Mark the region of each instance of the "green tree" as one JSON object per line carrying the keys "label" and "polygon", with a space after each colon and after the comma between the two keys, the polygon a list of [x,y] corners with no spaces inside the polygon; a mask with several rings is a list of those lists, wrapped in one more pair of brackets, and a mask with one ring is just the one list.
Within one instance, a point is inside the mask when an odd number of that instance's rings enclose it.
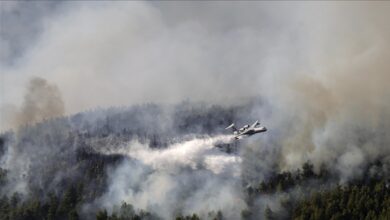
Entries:
{"label": "green tree", "polygon": [[304,163],[302,169],[303,169],[302,176],[306,179],[311,178],[315,176],[313,169],[313,165],[309,162],[305,162],[307,163]]}
{"label": "green tree", "polygon": [[97,212],[96,216],[96,220],[108,220],[108,215],[106,209],[102,210],[101,210]]}
{"label": "green tree", "polygon": [[68,216],[68,220],[79,220],[79,216],[76,210],[74,209],[73,209],[69,212]]}
{"label": "green tree", "polygon": [[264,214],[265,218],[265,219],[270,220],[276,219],[275,218],[274,214],[273,212],[267,204]]}

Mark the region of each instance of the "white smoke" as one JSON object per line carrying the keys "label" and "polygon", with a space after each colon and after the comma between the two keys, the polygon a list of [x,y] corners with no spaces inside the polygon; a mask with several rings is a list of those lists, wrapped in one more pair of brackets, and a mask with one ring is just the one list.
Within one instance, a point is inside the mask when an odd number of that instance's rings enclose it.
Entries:
{"label": "white smoke", "polygon": [[[295,170],[308,160],[312,161],[317,170],[323,163],[339,174],[341,181],[361,176],[363,168],[368,164],[390,155],[389,137],[386,133],[390,128],[390,92],[388,88],[390,63],[389,2],[325,2],[285,4],[281,2],[203,3],[187,2],[183,3],[117,2],[108,3],[92,2],[69,2],[55,15],[42,21],[43,27],[38,38],[24,51],[14,58],[16,64],[1,66],[2,90],[0,103],[1,127],[6,128],[7,113],[22,103],[24,86],[31,76],[39,76],[58,86],[68,114],[99,106],[124,105],[149,102],[177,102],[182,100],[201,101],[226,105],[239,103],[252,97],[261,97],[265,103],[261,109],[255,109],[248,114],[254,118],[261,116],[265,125],[269,128],[262,148],[254,141],[243,152],[242,164],[245,170],[244,176],[254,182],[262,179],[272,163],[277,163],[280,170]],[[180,204],[183,210],[202,210],[206,207],[202,200],[211,207],[220,206],[227,211],[233,202],[229,198],[236,192],[236,165],[239,159],[226,157],[206,147],[209,143],[195,142],[183,143],[185,152],[181,152],[179,145],[160,151],[149,150],[138,142],[122,153],[139,161],[128,160],[111,174],[112,186],[104,201],[135,201],[141,207],[153,209],[155,204],[167,217],[176,212],[172,207],[182,200],[174,189],[187,189],[193,200],[186,200]],[[212,190],[195,190],[200,186]],[[5,51],[12,51],[7,43]],[[158,202],[151,202],[154,196]],[[133,190],[141,187],[144,191]],[[185,177],[176,178],[179,174]]]}
{"label": "white smoke", "polygon": [[[1,73],[3,92],[0,105],[4,108],[17,107],[22,102],[24,85],[31,76],[41,77],[58,86],[63,98],[67,113],[75,113],[100,106],[104,107],[136,104],[148,102],[169,103],[179,102],[183,100],[200,101],[223,105],[238,104],[253,97],[258,96],[263,89],[259,83],[264,71],[277,64],[270,65],[268,61],[275,62],[276,58],[288,66],[288,51],[284,48],[280,54],[269,54],[273,46],[285,45],[289,48],[284,39],[275,39],[274,34],[281,35],[286,31],[279,29],[273,30],[265,21],[274,22],[269,15],[274,9],[268,6],[257,5],[252,12],[253,15],[259,14],[262,19],[260,24],[253,22],[256,18],[243,16],[239,21],[250,24],[242,26],[238,23],[231,27],[223,25],[225,16],[220,15],[218,7],[205,8],[204,13],[212,17],[214,24],[196,17],[172,19],[168,5],[145,2],[86,3],[78,2],[67,2],[58,13],[42,19],[43,28],[38,37],[21,55],[13,58],[18,65],[3,65]],[[226,10],[241,16],[240,12],[235,10],[234,5],[221,6]],[[182,9],[187,11],[194,6],[190,4]],[[2,110],[2,118],[7,118],[6,112]],[[19,26],[12,23],[6,26]],[[184,17],[177,11],[177,16]],[[8,125],[2,123],[3,129]],[[278,71],[283,67],[278,65]]]}
{"label": "white smoke", "polygon": [[217,143],[229,143],[234,140],[229,134],[224,136],[197,138],[168,146],[166,149],[152,149],[148,146],[135,141],[116,149],[112,147],[101,149],[100,152],[107,154],[121,154],[130,157],[110,174],[110,185],[108,191],[100,200],[103,205],[111,210],[113,204],[118,204],[122,201],[132,204],[137,208],[154,212],[167,219],[173,218],[180,214],[187,214],[198,213],[205,217],[209,212],[221,210],[229,218],[239,218],[240,211],[246,206],[241,195],[241,158],[237,155],[225,153],[215,147]]}

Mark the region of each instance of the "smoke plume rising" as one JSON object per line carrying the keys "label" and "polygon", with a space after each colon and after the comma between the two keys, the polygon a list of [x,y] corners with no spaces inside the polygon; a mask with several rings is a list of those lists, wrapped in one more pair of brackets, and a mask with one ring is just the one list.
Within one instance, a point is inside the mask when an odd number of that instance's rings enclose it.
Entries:
{"label": "smoke plume rising", "polygon": [[[331,181],[339,183],[362,177],[367,166],[378,161],[384,164],[384,173],[390,173],[390,137],[386,133],[390,128],[390,92],[388,88],[390,64],[390,31],[388,27],[390,4],[386,2],[300,2],[287,5],[281,2],[174,2],[66,2],[56,6],[56,14],[48,13],[50,6],[41,6],[35,20],[39,24],[33,39],[18,38],[16,43],[11,39],[13,26],[27,26],[26,18],[15,24],[11,18],[2,24],[2,30],[9,30],[10,35],[1,34],[1,46],[8,49],[0,56],[13,60],[12,64],[1,62],[2,91],[0,105],[2,130],[11,127],[5,122],[9,112],[17,106],[22,106],[16,124],[20,125],[64,114],[72,114],[98,107],[127,106],[150,102],[164,105],[186,101],[218,105],[226,109],[242,106],[254,99],[262,100],[257,104],[235,111],[235,122],[242,123],[258,119],[268,128],[268,133],[241,141],[238,156],[220,154],[213,149],[209,139],[182,140],[181,132],[190,125],[172,127],[177,117],[171,110],[166,110],[158,120],[141,116],[130,125],[125,125],[120,115],[116,120],[123,124],[111,122],[115,117],[103,117],[95,113],[79,127],[76,122],[57,127],[58,139],[70,142],[69,146],[84,146],[83,138],[92,131],[102,129],[95,139],[112,134],[115,144],[106,145],[104,155],[118,154],[127,158],[109,173],[108,193],[95,202],[106,207],[121,200],[138,203],[138,207],[153,210],[168,218],[179,212],[207,212],[207,206],[225,211],[238,204],[237,209],[245,209],[245,204],[240,189],[242,183],[254,184],[266,179],[271,171],[295,170],[311,160],[317,173],[325,165],[337,178]],[[17,174],[25,172],[23,161],[31,161],[30,172],[34,172],[36,161],[32,158],[59,152],[57,145],[52,144],[39,154],[27,149],[21,140],[17,140],[8,168],[14,169]],[[165,149],[151,150],[148,145],[132,136],[127,139],[115,136],[132,126],[137,132],[165,136],[167,131],[180,141],[160,146]],[[221,113],[218,108],[210,117],[198,119],[202,112],[193,112],[193,122],[210,120],[212,133],[231,122],[225,119],[211,121]],[[22,2],[11,7],[2,7],[2,16],[6,18],[27,4],[39,4]],[[31,81],[28,94],[24,96],[24,84],[33,76],[41,77]],[[276,198],[266,198],[257,202],[264,205]],[[75,130],[80,137],[67,136],[67,132]],[[23,35],[23,28],[16,31],[17,35]],[[184,196],[183,204],[176,204]],[[29,45],[20,48],[14,45]],[[148,126],[155,123],[158,128]],[[37,143],[30,148],[36,150]],[[187,191],[195,193],[187,196]]]}
{"label": "smoke plume rising", "polygon": [[49,83],[45,79],[37,77],[34,77],[29,80],[22,103],[20,107],[10,105],[2,108],[2,114],[6,116],[3,121],[3,126],[6,127],[16,128],[41,121],[45,119],[49,119],[55,117],[63,116],[65,112],[65,109],[61,94],[57,86]]}
{"label": "smoke plume rising", "polygon": [[62,116],[65,111],[64,104],[62,100],[61,94],[56,86],[48,83],[44,79],[35,77],[31,79],[28,86],[21,109],[17,116],[16,120],[18,125],[22,125],[33,122],[36,122],[54,117]]}

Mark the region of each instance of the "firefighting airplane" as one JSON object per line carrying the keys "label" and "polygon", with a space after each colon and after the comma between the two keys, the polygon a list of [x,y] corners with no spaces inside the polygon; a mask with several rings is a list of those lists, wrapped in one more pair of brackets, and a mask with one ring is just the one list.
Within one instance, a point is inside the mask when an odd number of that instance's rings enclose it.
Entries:
{"label": "firefighting airplane", "polygon": [[226,129],[232,129],[235,136],[234,138],[237,140],[243,138],[243,137],[247,137],[257,133],[261,133],[267,131],[267,128],[265,127],[261,127],[259,126],[260,124],[258,120],[257,121],[250,126],[251,125],[246,125],[239,129],[236,128],[234,123],[225,128]]}

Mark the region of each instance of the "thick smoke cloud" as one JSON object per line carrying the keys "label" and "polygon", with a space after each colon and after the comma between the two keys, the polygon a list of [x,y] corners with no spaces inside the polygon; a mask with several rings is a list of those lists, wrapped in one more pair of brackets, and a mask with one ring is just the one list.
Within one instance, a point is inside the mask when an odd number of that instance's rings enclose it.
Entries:
{"label": "thick smoke cloud", "polygon": [[295,168],[301,165],[304,160],[312,160],[317,168],[322,164],[326,164],[337,170],[345,180],[362,175],[363,168],[368,164],[390,153],[388,148],[389,138],[382,132],[389,128],[390,120],[389,116],[390,108],[389,91],[386,84],[390,80],[389,65],[385,60],[390,57],[389,50],[389,43],[390,32],[388,28],[384,28],[384,20],[388,20],[388,13],[389,5],[385,4],[383,8],[371,7],[364,9],[356,6],[347,11],[343,6],[333,10],[339,19],[329,19],[327,27],[313,33],[316,44],[308,51],[309,64],[316,65],[312,70],[302,70],[287,81],[287,85],[282,84],[284,90],[267,97],[276,107],[278,104],[278,114],[283,118],[280,125],[292,123],[282,141],[282,168],[287,169]]}
{"label": "thick smoke cloud", "polygon": [[46,19],[57,12],[57,9],[62,3],[57,1],[40,2],[12,1],[2,1],[0,4],[0,46],[0,65],[17,65],[18,57],[22,56],[25,50],[27,50],[39,39],[40,35],[44,30],[44,19]]}
{"label": "thick smoke cloud", "polygon": [[[368,164],[379,160],[389,168],[390,158],[389,137],[386,133],[390,128],[390,92],[388,88],[390,64],[390,31],[388,27],[390,4],[386,2],[369,3],[365,2],[340,3],[336,2],[298,3],[286,8],[285,3],[251,2],[238,3],[148,2],[82,3],[70,2],[61,6],[58,14],[41,20],[44,26],[35,42],[15,58],[18,65],[2,64],[2,83],[1,112],[3,119],[9,106],[31,106],[23,103],[23,86],[31,76],[39,76],[58,86],[69,114],[96,107],[118,106],[149,102],[174,103],[184,100],[199,101],[228,106],[240,104],[255,97],[261,98],[263,104],[240,114],[241,121],[261,117],[263,124],[269,128],[266,135],[245,140],[239,153],[241,158],[238,164],[227,155],[215,155],[218,160],[203,161],[203,156],[210,158],[214,151],[207,151],[203,142],[195,144],[190,151],[183,154],[175,151],[192,142],[182,142],[158,153],[135,141],[120,153],[130,158],[111,173],[109,191],[97,203],[105,205],[123,200],[131,202],[140,200],[139,208],[154,209],[166,217],[173,215],[176,200],[184,191],[193,189],[192,181],[210,180],[203,189],[195,192],[179,212],[206,211],[199,201],[206,200],[209,192],[221,192],[215,196],[228,203],[215,208],[229,210],[231,200],[224,197],[243,199],[236,184],[240,181],[251,184],[265,179],[271,170],[294,170],[310,159],[317,172],[323,164],[338,176],[337,183],[360,177]],[[226,160],[231,170],[217,174],[210,164],[219,165]],[[54,116],[47,112],[37,117],[26,117],[24,122]],[[164,160],[165,155],[181,155],[182,161]],[[134,190],[141,182],[146,183],[141,193]],[[268,198],[257,203],[264,204],[275,199]],[[241,167],[240,175],[236,176],[236,165]],[[149,196],[154,196],[158,199],[151,204]],[[156,184],[163,186],[162,191],[156,190]],[[218,191],[220,185],[227,186]]]}
{"label": "thick smoke cloud", "polygon": [[[174,22],[169,14],[172,9],[163,5],[140,2],[96,3],[84,3],[70,2],[63,6],[59,13],[43,20],[44,28],[36,42],[19,57],[15,57],[20,65],[3,67],[4,88],[7,92],[3,94],[3,104],[18,104],[22,97],[20,87],[28,76],[40,76],[57,85],[61,91],[67,108],[67,113],[73,113],[99,106],[126,105],[149,102],[175,102],[183,100],[200,101],[223,104],[235,104],[259,95],[262,90],[259,83],[259,78],[269,64],[267,60],[273,58],[267,54],[273,51],[272,46],[280,47],[278,43],[285,44],[283,39],[275,39],[274,35],[284,34],[285,31],[279,28],[274,31],[266,21],[273,21],[268,16],[273,10],[268,6],[263,9],[260,4],[257,11],[253,11],[252,15],[260,14],[263,21],[259,24],[253,22],[256,17],[243,17],[233,27],[226,26],[219,28],[225,16],[218,12],[221,16],[210,17],[214,24],[209,24],[204,20],[198,20],[198,16],[185,18],[180,22],[182,15]],[[242,13],[235,11],[234,5],[218,6],[204,11],[206,18],[219,10],[219,6],[237,15]],[[193,7],[189,4],[184,6],[182,10],[188,11]],[[283,63],[287,61],[286,57],[280,57]]]}

